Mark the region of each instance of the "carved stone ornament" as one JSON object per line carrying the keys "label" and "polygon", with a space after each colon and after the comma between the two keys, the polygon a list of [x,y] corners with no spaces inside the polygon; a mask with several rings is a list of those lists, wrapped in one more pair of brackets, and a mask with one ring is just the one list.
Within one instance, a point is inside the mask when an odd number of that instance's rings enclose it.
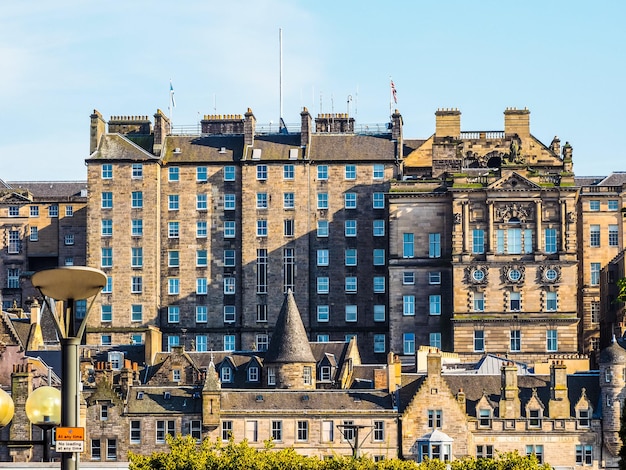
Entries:
{"label": "carved stone ornament", "polygon": [[465,277],[464,281],[469,284],[480,285],[487,284],[488,280],[488,267],[483,265],[473,265],[465,268]]}
{"label": "carved stone ornament", "polygon": [[543,265],[539,267],[539,274],[541,283],[553,284],[557,283],[561,281],[561,267],[557,265]]}
{"label": "carved stone ornament", "polygon": [[461,224],[462,218],[460,213],[454,213],[453,217],[454,219],[454,223],[457,224]]}
{"label": "carved stone ornament", "polygon": [[567,213],[567,219],[568,223],[576,223],[577,219],[577,215],[575,212],[571,211]]}
{"label": "carved stone ornament", "polygon": [[501,268],[501,277],[504,283],[509,284],[514,284],[518,285],[523,283],[525,279],[525,267],[522,265],[513,264],[507,265]]}
{"label": "carved stone ornament", "polygon": [[513,218],[517,219],[521,222],[526,222],[532,220],[534,215],[534,208],[533,204],[510,203],[499,206],[495,208],[495,216],[497,220],[507,223]]}

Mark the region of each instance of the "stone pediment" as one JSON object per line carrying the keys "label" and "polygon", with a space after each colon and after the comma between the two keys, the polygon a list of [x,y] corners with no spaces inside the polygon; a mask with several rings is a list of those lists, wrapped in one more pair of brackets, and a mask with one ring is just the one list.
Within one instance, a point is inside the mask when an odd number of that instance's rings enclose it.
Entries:
{"label": "stone pediment", "polygon": [[505,177],[498,180],[490,185],[488,189],[509,190],[513,190],[517,191],[524,190],[532,190],[541,189],[541,186],[526,178],[518,173],[514,172]]}
{"label": "stone pediment", "polygon": [[0,204],[26,204],[32,202],[32,198],[30,198],[27,191],[22,192],[24,193],[10,192],[5,192],[4,194],[0,194]]}

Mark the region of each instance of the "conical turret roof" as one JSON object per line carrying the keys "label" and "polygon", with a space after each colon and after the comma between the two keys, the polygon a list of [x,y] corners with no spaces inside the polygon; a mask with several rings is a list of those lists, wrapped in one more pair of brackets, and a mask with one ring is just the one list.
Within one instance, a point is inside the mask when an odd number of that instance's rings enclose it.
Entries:
{"label": "conical turret roof", "polygon": [[264,359],[264,363],[315,363],[315,361],[303,323],[292,292],[290,289],[285,297],[269,346]]}

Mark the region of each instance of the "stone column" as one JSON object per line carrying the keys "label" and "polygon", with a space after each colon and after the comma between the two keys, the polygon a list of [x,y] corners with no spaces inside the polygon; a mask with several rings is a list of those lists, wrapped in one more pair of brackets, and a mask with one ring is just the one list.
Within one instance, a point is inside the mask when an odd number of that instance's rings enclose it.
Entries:
{"label": "stone column", "polygon": [[542,211],[542,204],[541,200],[535,201],[536,209],[535,207],[536,213],[536,252],[542,251]]}

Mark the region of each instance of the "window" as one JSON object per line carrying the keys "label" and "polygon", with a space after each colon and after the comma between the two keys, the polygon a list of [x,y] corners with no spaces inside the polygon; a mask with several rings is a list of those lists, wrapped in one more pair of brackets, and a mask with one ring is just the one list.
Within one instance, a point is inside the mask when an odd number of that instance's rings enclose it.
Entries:
{"label": "window", "polygon": [[109,410],[109,404],[105,403],[102,403],[100,406],[100,419],[101,421],[105,421],[108,420]]}
{"label": "window", "polygon": [[558,306],[557,303],[557,292],[553,292],[550,291],[546,292],[546,311],[556,311]]}
{"label": "window", "polygon": [[376,209],[381,209],[385,208],[385,202],[384,193],[379,192],[375,192],[372,196],[372,200],[373,208]]}
{"label": "window", "polygon": [[111,248],[107,247],[105,248],[101,248],[101,266],[104,267],[112,267],[113,265],[113,249]]}
{"label": "window", "polygon": [[283,285],[284,293],[286,293],[290,290],[295,291],[295,248],[284,248],[283,251]]}
{"label": "window", "polygon": [[593,247],[600,247],[600,225],[592,224],[594,225],[590,225],[590,246]]}
{"label": "window", "polygon": [[205,323],[207,322],[208,312],[208,307],[203,305],[198,305],[195,310],[196,312],[196,322],[199,323]]}
{"label": "window", "polygon": [[180,319],[180,307],[178,306],[168,306],[168,323],[178,323]]}
{"label": "window", "polygon": [[385,291],[385,277],[381,276],[375,276],[373,279],[373,287],[374,293],[384,293]]}
{"label": "window", "polygon": [[268,254],[267,249],[257,249],[256,274],[256,292],[262,294],[267,293],[267,285],[268,287],[267,278]]}
{"label": "window", "polygon": [[345,193],[344,196],[344,205],[345,209],[356,209],[357,207],[357,194],[355,193]]}
{"label": "window", "polygon": [[142,317],[143,309],[141,304],[134,304],[132,305],[131,306],[131,321],[134,322],[140,322],[142,321]]}
{"label": "window", "polygon": [[224,238],[235,238],[236,232],[236,222],[234,221],[224,221]]}
{"label": "window", "polygon": [[[101,208],[105,209],[109,209],[113,207],[113,193],[111,192],[102,192],[101,195]],[[57,214],[58,216],[58,211]]]}
{"label": "window", "polygon": [[178,278],[168,278],[168,294],[171,295],[178,295],[180,292],[180,279]]}
{"label": "window", "polygon": [[67,266],[73,266],[74,264],[74,258],[72,257],[65,257],[64,261],[64,265]]}
{"label": "window", "polygon": [[137,420],[131,420],[130,423],[130,443],[133,444],[140,444],[141,442],[141,421]]}
{"label": "window", "polygon": [[558,340],[557,331],[556,329],[546,330],[546,350],[549,352],[556,352],[558,349]]}
{"label": "window", "polygon": [[385,235],[385,220],[377,219],[373,221],[373,236],[377,237],[381,237]]}
{"label": "window", "polygon": [[199,182],[206,182],[208,179],[207,167],[203,166],[201,166],[196,168],[196,181]]}
{"label": "window", "polygon": [[283,193],[283,208],[286,209],[294,209],[295,207],[295,197],[293,192],[287,192]]}
{"label": "window", "polygon": [[593,463],[593,445],[576,445],[576,464],[580,465],[591,466]]}
{"label": "window", "polygon": [[284,231],[284,236],[287,237],[293,237],[294,235],[294,220],[292,219],[284,219],[283,223]]}
{"label": "window", "polygon": [[441,295],[430,295],[429,298],[429,314],[432,315],[441,315]]}
{"label": "window", "polygon": [[162,421],[164,420],[156,420],[156,443],[166,443],[166,435],[175,436],[175,420]]}
{"label": "window", "polygon": [[288,180],[293,180],[294,178],[295,168],[293,164],[285,164],[287,165],[283,165],[283,179]]}
{"label": "window", "polygon": [[179,210],[179,195],[177,194],[172,194],[168,195],[168,210],[171,211],[175,211]]}
{"label": "window", "polygon": [[31,226],[30,229],[30,235],[29,240],[32,241],[38,241],[38,227]]}
{"label": "window", "polygon": [[202,422],[199,420],[191,420],[190,424],[191,436],[197,441],[195,442],[200,442],[200,441],[202,437]]}
{"label": "window", "polygon": [[545,254],[553,254],[557,252],[557,232],[555,228],[548,228],[544,230],[544,234]]}
{"label": "window", "polygon": [[113,173],[112,164],[103,164],[101,168],[101,178],[104,179],[110,179],[113,177]]}
{"label": "window", "polygon": [[[53,204],[48,207],[48,216],[52,218],[58,217],[58,206],[59,205]],[[111,195],[110,198],[110,207],[112,207],[112,193],[107,193]]]}
{"label": "window", "polygon": [[356,237],[357,235],[357,221],[355,220],[346,220],[345,223],[345,236],[348,237]]}
{"label": "window", "polygon": [[327,305],[318,305],[317,308],[317,321],[320,322],[328,322],[329,320],[329,306]]}
{"label": "window", "polygon": [[224,294],[229,295],[234,295],[236,291],[236,286],[235,281],[237,280],[233,277],[225,277],[223,281],[224,293]]}
{"label": "window", "polygon": [[598,200],[590,200],[589,203],[589,210],[592,211],[599,211],[600,209],[600,201]]}
{"label": "window", "polygon": [[483,254],[485,251],[485,233],[483,229],[474,229],[472,233],[473,234],[472,239],[472,254]]}
{"label": "window", "polygon": [[267,220],[263,219],[260,219],[256,221],[256,233],[258,237],[266,237],[267,235]]}
{"label": "window", "polygon": [[280,442],[283,440],[283,436],[282,421],[275,420],[271,420],[271,440]]}
{"label": "window", "polygon": [[510,333],[510,351],[513,352],[520,352],[521,350],[521,330],[511,330]]}
{"label": "window", "polygon": [[590,267],[591,283],[589,283],[593,286],[598,286],[600,282],[600,277],[601,263],[597,263],[593,262],[595,263],[591,263]]}
{"label": "window", "polygon": [[208,284],[207,279],[208,278],[202,277],[196,279],[196,294],[199,295],[207,295],[208,291]]}
{"label": "window", "polygon": [[440,233],[429,233],[429,258],[437,258],[441,257],[441,237]]}
{"label": "window", "polygon": [[168,180],[171,182],[178,182],[180,178],[180,174],[179,169],[178,167],[171,167],[169,168],[168,169]]}
{"label": "window", "polygon": [[356,266],[357,264],[357,250],[355,249],[346,249],[344,253],[345,263],[346,266]]}
{"label": "window", "polygon": [[117,458],[117,447],[116,443],[117,443],[116,439],[112,438],[108,438],[110,439],[107,439],[107,457],[106,455],[107,460],[116,460]]}
{"label": "window", "polygon": [[619,208],[619,204],[618,200],[608,200],[607,205],[609,211],[617,211]]}
{"label": "window", "polygon": [[373,311],[374,321],[377,322],[384,322],[386,318],[386,309],[385,305],[379,304],[373,306]]}
{"label": "window", "polygon": [[142,191],[133,191],[131,194],[131,208],[135,208],[135,209],[144,207],[143,206],[143,195]]}
{"label": "window", "polygon": [[327,180],[328,178],[328,166],[326,165],[319,165],[317,168],[317,179],[320,180]]}
{"label": "window", "polygon": [[349,276],[345,278],[345,292],[348,293],[356,293],[357,291],[357,277],[351,276]]}
{"label": "window", "polygon": [[108,275],[106,284],[102,290],[102,293],[111,293],[112,291],[112,284],[113,280],[111,276],[109,276]]}
{"label": "window", "polygon": [[256,347],[257,351],[267,351],[267,350],[269,346],[269,335],[267,334],[257,334],[255,339]]}
{"label": "window", "polygon": [[247,374],[247,378],[248,382],[258,382],[259,380],[259,368],[255,366],[252,366],[248,368]]}
{"label": "window", "polygon": [[374,164],[373,167],[373,179],[384,179],[384,165],[382,164]]}
{"label": "window", "polygon": [[385,249],[374,249],[373,252],[373,265],[376,266],[384,266],[386,261]]}
{"label": "window", "polygon": [[196,250],[196,266],[199,267],[206,267],[208,264],[208,254],[207,250],[201,249],[203,250]]}
{"label": "window", "polygon": [[352,180],[356,179],[356,166],[351,164],[347,165],[345,165],[345,179],[348,180]]}
{"label": "window", "polygon": [[509,310],[512,311],[520,311],[521,309],[521,296],[520,292],[511,291],[510,293],[509,291]]}
{"label": "window", "polygon": [[473,348],[474,352],[483,352],[485,349],[485,337],[484,330],[474,330],[473,341]]}
{"label": "window", "polygon": [[267,371],[267,384],[270,385],[276,385],[276,371],[274,367],[269,367]]}
{"label": "window", "polygon": [[143,176],[143,165],[140,163],[135,163],[137,164],[132,164],[131,173],[132,180],[133,179],[141,179]]}
{"label": "window", "polygon": [[236,254],[235,250],[224,250],[224,266],[227,267],[234,267],[236,263]]}
{"label": "window", "polygon": [[200,352],[204,352],[208,351],[208,339],[207,335],[196,335],[195,338],[195,351]]}
{"label": "window", "polygon": [[414,258],[414,233],[403,233],[403,258]]}
{"label": "window", "polygon": [[268,320],[267,309],[267,305],[265,304],[257,304],[256,307],[256,322],[262,323],[266,323]]}
{"label": "window", "polygon": [[102,334],[104,335],[101,335],[100,340],[101,345],[111,345],[112,343],[112,339],[111,335],[106,334]]}
{"label": "window", "polygon": [[434,347],[441,349],[441,333],[439,332],[431,332],[433,333],[429,333],[429,346]]}
{"label": "window", "polygon": [[322,420],[321,438],[322,442],[332,442],[334,439],[334,422],[331,420]]}
{"label": "window", "polygon": [[172,222],[168,222],[168,238],[179,238],[180,233],[179,229],[180,225],[179,222],[170,221]]}
{"label": "window", "polygon": [[234,323],[236,320],[236,307],[233,305],[225,305],[223,309],[224,315],[224,323]]}
{"label": "window", "polygon": [[20,272],[19,268],[8,268],[7,271],[7,288],[14,289],[20,288],[19,287],[19,280]]}
{"label": "window", "polygon": [[374,353],[385,353],[386,351],[386,338],[384,334],[375,334],[374,337]]}
{"label": "window", "polygon": [[608,242],[609,246],[619,246],[619,235],[618,226],[616,225],[609,225],[608,230]]}
{"label": "window", "polygon": [[591,413],[590,409],[578,409],[577,411],[578,427],[581,428],[588,428],[590,427],[590,423]]}
{"label": "window", "polygon": [[199,211],[206,211],[208,208],[208,199],[207,194],[197,194],[196,197],[196,209]]}
{"label": "window", "polygon": [[327,209],[329,208],[328,199],[328,193],[322,192],[324,193],[317,193],[317,208],[320,209]]}
{"label": "window", "polygon": [[[131,247],[131,267],[137,268],[138,267],[142,267],[143,263],[143,254],[142,247]],[[173,252],[169,252],[170,257],[169,258],[170,264],[172,260],[171,255]],[[176,257],[176,267],[178,264],[178,257]],[[179,252],[175,252],[177,254]],[[172,264],[169,265],[172,266]]]}
{"label": "window", "polygon": [[112,220],[110,219],[102,219],[101,222],[101,236],[105,237],[109,237],[112,236],[113,228]]}
{"label": "window", "polygon": [[533,428],[537,428],[541,427],[541,422],[542,414],[541,410],[537,409],[530,409],[528,412],[528,426]]}
{"label": "window", "polygon": [[131,236],[136,237],[142,236],[143,234],[143,220],[141,219],[132,219],[131,224]]}
{"label": "window", "polygon": [[354,441],[355,439],[356,431],[355,433],[354,421],[352,420],[344,420],[342,424],[341,430],[342,432],[342,441]]}
{"label": "window", "polygon": [[267,170],[267,165],[257,165],[256,170],[256,179],[260,181],[264,181],[267,180],[268,173]]}
{"label": "window", "polygon": [[415,273],[412,271],[404,271],[403,274],[403,285],[414,285],[415,283]]}
{"label": "window", "polygon": [[9,217],[19,217],[19,206],[9,206],[8,213]]}
{"label": "window", "polygon": [[327,334],[318,334],[316,338],[317,342],[329,342],[329,335]]}
{"label": "window", "polygon": [[403,298],[403,315],[406,316],[414,316],[415,314],[415,296],[413,295],[404,295]]}
{"label": "window", "polygon": [[22,245],[21,244],[21,237],[19,231],[15,230],[10,230],[9,233],[8,247],[7,249],[8,253],[13,254],[20,253]]}
{"label": "window", "polygon": [[235,351],[235,335],[224,335],[223,339],[224,347],[224,351]]}
{"label": "window", "polygon": [[329,264],[329,250],[325,249],[320,249],[318,250],[317,251],[317,266],[328,266]]}
{"label": "window", "polygon": [[592,301],[590,305],[591,318],[591,322],[593,323],[597,323],[599,322],[600,310],[600,302],[596,301]]}
{"label": "window", "polygon": [[131,334],[131,345],[142,345],[143,343],[143,336],[140,332],[139,334]]}
{"label": "window", "polygon": [[31,205],[33,206],[30,206],[29,213],[30,217],[39,217],[39,206],[35,205]]}
{"label": "window", "polygon": [[233,433],[233,422],[231,421],[223,421],[222,424],[222,440],[227,441],[230,439]]}
{"label": "window", "polygon": [[476,450],[476,458],[478,459],[480,458],[493,459],[494,455],[494,450],[493,445],[477,445]]}
{"label": "window", "polygon": [[235,166],[225,166],[223,170],[223,180],[226,181],[235,181],[236,177],[236,175]]}
{"label": "window", "polygon": [[227,383],[228,383],[232,381],[232,371],[231,367],[227,366],[225,366],[221,368],[220,373],[220,378],[222,382]]}
{"label": "window", "polygon": [[172,336],[168,336],[167,341],[168,339],[168,352],[171,352],[174,347],[178,347],[180,344],[180,339],[178,335],[170,335]]}
{"label": "window", "polygon": [[101,458],[101,443],[99,439],[92,439],[91,442],[91,456],[92,460],[100,460]]}
{"label": "window", "polygon": [[317,277],[317,293],[320,294],[328,294],[329,292],[329,278],[327,277]]}
{"label": "window", "polygon": [[357,320],[357,306],[355,305],[346,305],[345,308],[345,321],[348,322],[356,322]]}
{"label": "window", "polygon": [[101,305],[101,321],[104,322],[111,322],[112,320],[112,306],[110,305]]}
{"label": "window", "polygon": [[407,355],[408,354],[415,354],[415,334],[413,333],[404,333],[403,336],[403,354]]}
{"label": "window", "polygon": [[427,411],[428,421],[428,427],[433,429],[436,428],[441,428],[442,426],[442,417],[443,411],[441,410],[429,410]]}
{"label": "window", "polygon": [[312,383],[312,367],[310,366],[304,366],[303,369],[303,383],[306,385],[311,385]]}
{"label": "window", "polygon": [[297,423],[297,433],[296,440],[300,442],[308,441],[308,434],[309,432],[308,421],[302,420],[298,420]]}
{"label": "window", "polygon": [[267,209],[268,207],[268,197],[267,193],[263,192],[260,192],[256,194],[256,208],[259,209]]}
{"label": "window", "polygon": [[543,462],[543,446],[541,445],[527,445],[526,448],[526,455],[529,456],[535,454],[535,457],[537,457],[537,463],[542,464]]}
{"label": "window", "polygon": [[473,311],[481,312],[484,311],[484,293],[482,292],[473,292]]}
{"label": "window", "polygon": [[323,238],[324,237],[328,237],[329,235],[329,224],[327,220],[318,220],[317,225],[317,237]]}
{"label": "window", "polygon": [[231,210],[235,210],[236,202],[236,198],[235,194],[229,194],[224,194],[224,210],[227,211]]}

